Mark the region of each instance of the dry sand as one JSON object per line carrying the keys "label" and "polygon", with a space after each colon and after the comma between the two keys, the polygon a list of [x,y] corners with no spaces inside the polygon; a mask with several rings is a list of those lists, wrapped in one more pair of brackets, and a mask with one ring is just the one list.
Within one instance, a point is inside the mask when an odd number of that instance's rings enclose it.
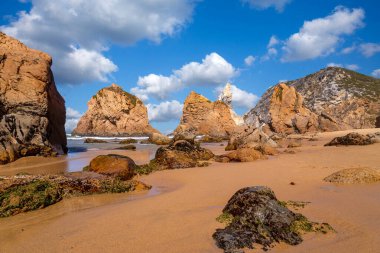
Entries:
{"label": "dry sand", "polygon": [[[143,194],[124,194],[91,196],[69,199],[42,210],[35,211],[0,220],[0,252],[166,252],[223,252],[215,246],[212,235],[216,228],[222,226],[215,220],[230,197],[239,189],[246,186],[265,185],[272,188],[280,200],[310,201],[311,203],[299,211],[314,221],[330,223],[338,232],[325,235],[315,234],[307,234],[303,243],[295,247],[281,244],[273,248],[270,252],[337,252],[352,253],[380,252],[380,184],[339,186],[324,182],[323,178],[341,169],[364,166],[369,168],[380,169],[380,144],[365,146],[335,147],[323,147],[323,145],[334,137],[343,135],[347,132],[341,132],[318,134],[318,141],[302,140],[302,147],[296,148],[297,154],[283,154],[251,163],[222,164],[214,163],[210,167],[157,172],[140,179],[154,186],[151,192]],[[223,147],[212,145],[213,150],[219,153],[223,152]],[[133,158],[143,159],[137,152],[129,154]],[[357,131],[363,133],[379,131],[374,129]],[[293,187],[290,182],[297,183]],[[8,174],[13,170],[8,168]],[[251,252],[262,252],[255,250]]]}

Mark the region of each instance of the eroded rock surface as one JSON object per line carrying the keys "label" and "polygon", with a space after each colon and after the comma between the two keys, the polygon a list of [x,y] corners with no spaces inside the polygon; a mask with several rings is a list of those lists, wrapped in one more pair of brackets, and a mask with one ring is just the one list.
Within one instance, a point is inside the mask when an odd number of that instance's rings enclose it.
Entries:
{"label": "eroded rock surface", "polygon": [[110,176],[116,177],[122,180],[127,180],[132,178],[135,174],[136,165],[134,161],[130,157],[126,156],[119,155],[113,154],[107,155],[100,155],[93,159],[90,163],[86,170],[94,172],[105,175]]}
{"label": "eroded rock surface", "polygon": [[88,103],[88,110],[79,121],[77,127],[73,130],[73,134],[83,136],[145,136],[158,131],[149,124],[147,110],[142,101],[135,96],[126,92],[119,86],[113,83],[111,86],[100,90],[96,95],[92,97]]}
{"label": "eroded rock surface", "polygon": [[218,137],[227,138],[234,130],[236,126],[236,122],[232,119],[229,106],[220,100],[213,102],[201,95],[194,92],[191,92],[189,96],[186,98],[183,109],[183,114],[179,125],[174,132],[177,134],[208,135],[214,137]]}
{"label": "eroded rock surface", "polygon": [[51,57],[47,54],[27,47],[20,42],[0,32],[0,164],[11,162],[24,155],[18,152],[20,144],[26,148],[30,145],[40,146],[41,148],[50,147],[53,151],[50,155],[67,153],[67,144],[64,126],[65,122],[65,104],[64,100],[57,90],[54,81],[53,75],[50,68],[52,63]]}
{"label": "eroded rock surface", "polygon": [[256,127],[248,126],[242,126],[238,128],[236,128],[235,132],[231,135],[230,139],[226,148],[226,150],[235,150],[241,148],[254,148],[258,146],[264,145],[273,147],[274,148],[278,146],[278,144],[265,133],[263,132],[262,127],[254,128]]}

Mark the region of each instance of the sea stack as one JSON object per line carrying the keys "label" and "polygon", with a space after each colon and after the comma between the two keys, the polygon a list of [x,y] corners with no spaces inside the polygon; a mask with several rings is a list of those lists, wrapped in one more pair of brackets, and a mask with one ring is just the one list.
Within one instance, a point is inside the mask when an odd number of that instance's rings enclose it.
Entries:
{"label": "sea stack", "polygon": [[236,125],[240,125],[238,126],[244,125],[244,121],[243,117],[240,116],[233,110],[232,105],[233,94],[231,88],[231,84],[229,83],[227,83],[224,89],[219,96],[218,100],[219,100],[225,103],[229,107],[231,116],[234,121],[235,121]]}
{"label": "sea stack", "polygon": [[[50,149],[52,152],[65,153],[67,142],[64,126],[65,122],[65,101],[57,90],[51,69],[52,59],[48,54],[29,48],[17,40],[6,35],[0,32],[0,128],[1,135],[0,140],[0,164],[11,162],[23,156],[32,155],[40,155],[43,151],[45,156]],[[33,152],[29,152],[31,147]]]}
{"label": "sea stack", "polygon": [[224,102],[220,100],[213,102],[203,96],[192,91],[186,99],[183,108],[183,114],[179,125],[174,132],[178,134],[207,135],[213,137],[217,137],[228,138],[229,136],[234,130],[237,125],[231,116],[230,107]]}
{"label": "sea stack", "polygon": [[147,109],[141,100],[135,96],[125,91],[119,86],[113,83],[111,86],[101,89],[97,94],[92,97],[88,103],[88,110],[79,121],[77,126],[73,131],[72,135],[89,136],[145,136],[159,132],[149,124]]}

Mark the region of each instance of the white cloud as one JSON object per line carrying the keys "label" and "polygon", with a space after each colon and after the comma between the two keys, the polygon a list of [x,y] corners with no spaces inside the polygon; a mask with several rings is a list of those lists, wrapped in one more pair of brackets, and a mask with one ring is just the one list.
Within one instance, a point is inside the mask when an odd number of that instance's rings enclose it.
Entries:
{"label": "white cloud", "polygon": [[347,67],[345,68],[356,71],[357,70],[361,68],[356,64],[349,64],[344,66]]}
{"label": "white cloud", "polygon": [[274,7],[277,11],[282,12],[284,9],[285,5],[291,2],[293,0],[242,0],[243,3],[248,3],[252,8],[261,9],[266,9],[272,7]]}
{"label": "white cloud", "polygon": [[275,57],[276,55],[277,57],[278,52],[276,48],[270,48],[266,51],[268,52],[263,56],[261,57],[261,61],[266,61],[271,59]]}
{"label": "white cloud", "polygon": [[[259,99],[260,98],[256,95],[252,93],[240,89],[236,86],[235,85],[231,85],[232,101],[232,106],[235,108],[240,108],[247,109],[247,110],[251,109],[255,106]],[[220,86],[215,89],[215,93],[217,94],[221,94],[223,92],[224,88],[223,86]]]}
{"label": "white cloud", "polygon": [[237,70],[228,62],[222,57],[218,54],[214,52],[206,56],[202,61],[202,63],[194,62],[185,65],[179,70],[174,71],[174,74],[186,85],[205,85],[207,84],[212,85],[216,85],[226,83],[229,79],[237,74]]}
{"label": "white cloud", "polygon": [[256,57],[255,57],[251,55],[250,55],[248,56],[244,59],[244,61],[246,66],[250,66],[256,61]]}
{"label": "white cloud", "polygon": [[380,69],[377,69],[372,72],[372,76],[379,78],[380,78]]}
{"label": "white cloud", "polygon": [[280,41],[278,40],[276,36],[272,35],[267,46],[267,48],[270,48],[276,46],[278,44],[279,44]]}
{"label": "white cloud", "polygon": [[238,71],[222,57],[216,53],[211,53],[204,58],[201,63],[197,62],[192,62],[183,66],[180,70],[174,70],[170,76],[166,76],[151,74],[143,77],[139,77],[138,86],[131,89],[131,92],[135,94],[140,98],[145,101],[149,99],[149,97],[153,97],[159,100],[167,99],[171,94],[182,89],[187,86],[196,85],[217,85],[224,84],[230,80],[233,77],[238,74]]}
{"label": "white cloud", "polygon": [[153,104],[147,104],[149,120],[157,122],[166,122],[172,120],[179,120],[182,114],[182,112],[183,104],[182,104],[176,100],[171,100],[173,101],[169,101],[161,102],[161,103],[157,105]]}
{"label": "white cloud", "polygon": [[65,128],[67,133],[71,133],[73,130],[77,125],[79,120],[82,115],[81,113],[72,108],[68,107],[67,109],[66,107],[66,119]]}
{"label": "white cloud", "polygon": [[332,62],[332,63],[327,64],[327,67],[337,67],[344,68],[356,71],[357,70],[361,68],[356,64],[346,64],[346,65],[335,63]]}
{"label": "white cloud", "polygon": [[[142,40],[147,39],[158,43],[166,36],[172,36],[184,26],[191,18],[195,2],[191,0],[127,0],[114,0],[110,1],[98,0],[54,0],[32,0],[32,9],[28,12],[20,12],[17,20],[6,26],[1,26],[0,30],[24,42],[29,46],[46,52],[52,55],[54,61],[53,70],[57,73],[55,77],[58,83],[69,83],[73,84],[96,80],[103,81],[113,72],[117,70],[116,64],[102,54],[107,50],[109,45],[115,44],[124,45],[130,45]],[[94,59],[99,65],[95,67]]]}
{"label": "white cloud", "polygon": [[342,7],[337,7],[332,14],[326,17],[304,22],[303,26],[298,33],[293,34],[287,40],[283,49],[285,54],[282,59],[284,61],[299,61],[316,58],[321,56],[325,56],[333,53],[344,35],[349,35],[353,33],[359,28],[363,27],[363,21],[365,14],[363,9],[350,9]]}
{"label": "white cloud", "polygon": [[354,44],[353,46],[344,48],[343,50],[342,48],[342,54],[349,54],[356,50],[357,48]]}
{"label": "white cloud", "polygon": [[380,44],[372,43],[364,43],[360,45],[359,49],[362,54],[367,57],[370,57],[380,52]]}

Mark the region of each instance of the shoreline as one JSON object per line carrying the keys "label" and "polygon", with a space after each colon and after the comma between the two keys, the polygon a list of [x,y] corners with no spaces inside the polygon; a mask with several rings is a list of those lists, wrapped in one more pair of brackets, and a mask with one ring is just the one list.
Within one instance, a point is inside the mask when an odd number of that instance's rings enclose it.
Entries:
{"label": "shoreline", "polygon": [[[377,236],[380,232],[380,184],[338,186],[322,181],[325,176],[342,169],[361,166],[379,169],[380,159],[378,155],[380,144],[365,146],[337,147],[322,147],[334,135],[343,136],[342,132],[334,133],[318,134],[318,141],[301,140],[303,146],[295,149],[297,154],[281,154],[266,160],[260,160],[250,163],[213,163],[208,167],[160,171],[137,179],[164,190],[154,196],[144,193],[132,201],[117,201],[122,195],[100,195],[74,198],[44,209],[18,215],[0,220],[0,244],[5,252],[49,252],[54,247],[56,252],[196,252],[223,252],[216,247],[211,235],[221,225],[215,220],[231,196],[240,188],[257,185],[266,185],[272,188],[280,200],[310,201],[311,203],[298,211],[315,222],[329,222],[338,233],[325,235],[307,234],[304,242],[297,246],[292,246],[281,244],[275,246],[270,252],[375,252],[380,241]],[[217,153],[223,152],[224,147],[205,144]],[[75,209],[79,203],[90,206],[84,209]],[[379,132],[378,128],[359,132]],[[100,206],[91,206],[96,201],[102,202]],[[134,159],[138,153],[132,152],[130,156]],[[246,252],[262,252],[260,249]],[[295,186],[289,185],[295,181]],[[57,216],[60,211],[64,214]]]}

